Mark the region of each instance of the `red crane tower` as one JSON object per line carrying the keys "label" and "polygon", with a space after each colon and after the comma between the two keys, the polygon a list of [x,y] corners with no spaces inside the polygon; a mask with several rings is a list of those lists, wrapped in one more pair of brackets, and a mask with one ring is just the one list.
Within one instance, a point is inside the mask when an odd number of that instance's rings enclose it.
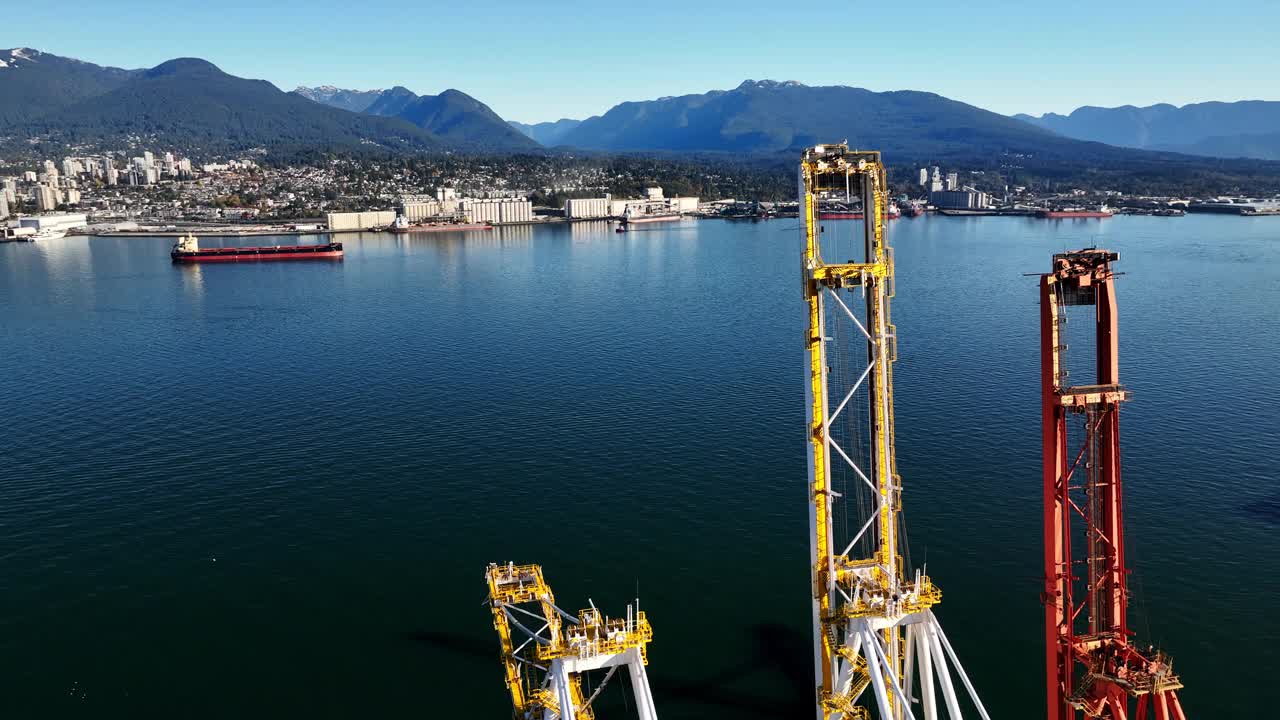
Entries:
{"label": "red crane tower", "polygon": [[[1133,646],[1127,620],[1128,591],[1123,528],[1123,498],[1119,456],[1119,407],[1129,396],[1119,381],[1117,315],[1111,264],[1119,255],[1099,248],[1054,254],[1052,271],[1040,276],[1042,374],[1044,531],[1044,591],[1048,720],[1074,720],[1079,717],[1146,720],[1152,712],[1156,720],[1186,720],[1176,692],[1182,685],[1167,654]],[[1096,384],[1068,386],[1062,332],[1068,306],[1095,305]],[[1069,442],[1069,415],[1080,419],[1083,429]]]}

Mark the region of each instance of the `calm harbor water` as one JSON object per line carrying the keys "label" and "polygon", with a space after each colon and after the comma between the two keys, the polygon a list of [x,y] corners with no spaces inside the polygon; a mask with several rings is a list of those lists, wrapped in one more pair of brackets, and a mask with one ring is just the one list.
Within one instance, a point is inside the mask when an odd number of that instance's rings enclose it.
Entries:
{"label": "calm harbor water", "polygon": [[[438,714],[501,718],[509,714],[481,579],[488,561],[542,562],[563,606],[621,608],[637,592],[656,630],[649,671],[663,718],[810,717],[802,324],[795,220],[757,223],[689,222],[616,235],[604,224],[500,229],[485,233],[347,236],[345,261],[172,267],[167,239],[83,238],[0,246],[0,702],[5,717],[419,717]],[[1042,715],[1036,278],[1054,251],[1096,244],[1120,251],[1121,376],[1134,393],[1121,428],[1137,632],[1172,652],[1187,685],[1182,703],[1192,717],[1262,717],[1279,657],[1280,623],[1270,611],[1280,587],[1280,490],[1276,489],[1280,332],[1280,221],[1196,216],[1052,222],[1023,218],[923,218],[895,221],[898,444],[911,551],[945,591],[939,614],[994,718]],[[617,682],[602,697],[601,718],[629,701]]]}

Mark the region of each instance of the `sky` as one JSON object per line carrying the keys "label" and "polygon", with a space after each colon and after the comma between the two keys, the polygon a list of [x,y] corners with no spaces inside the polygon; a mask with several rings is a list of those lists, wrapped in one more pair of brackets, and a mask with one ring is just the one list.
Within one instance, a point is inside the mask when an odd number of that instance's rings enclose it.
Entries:
{"label": "sky", "polygon": [[0,48],[27,47],[109,66],[147,68],[175,57],[203,57],[233,75],[268,80],[283,89],[320,85],[367,89],[402,85],[422,95],[456,87],[484,102],[506,119],[531,122],[598,115],[620,102],[733,88],[746,79],[796,80],[809,85],[847,85],[877,90],[925,90],[1004,114],[1068,112],[1082,105],[1114,106],[1280,98],[1280,0],[1245,0],[1221,3],[1139,0],[1056,2],[864,2],[807,3],[709,0],[694,2],[474,2],[297,1],[63,0],[56,2],[16,2],[2,12]]}

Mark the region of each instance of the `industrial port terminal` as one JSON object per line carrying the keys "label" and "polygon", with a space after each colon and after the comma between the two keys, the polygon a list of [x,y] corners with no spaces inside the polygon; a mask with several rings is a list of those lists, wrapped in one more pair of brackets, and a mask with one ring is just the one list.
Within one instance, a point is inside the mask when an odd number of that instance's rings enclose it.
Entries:
{"label": "industrial port terminal", "polygon": [[[880,153],[835,144],[814,146],[802,154],[798,178],[803,296],[806,308],[804,344],[809,561],[813,669],[813,716],[819,720],[881,720],[992,719],[964,665],[965,648],[951,645],[940,618],[942,591],[924,570],[904,559],[903,486],[896,458],[893,375],[900,337],[890,315],[896,271],[886,232],[890,194]],[[1142,647],[1129,622],[1118,412],[1130,395],[1119,380],[1117,300],[1114,289],[1116,253],[1092,248],[1053,254],[1049,271],[1039,275],[1043,504],[1042,509],[1045,714],[1028,707],[1016,717],[1046,717],[1050,720],[1187,720],[1178,696],[1183,684],[1167,654]],[[655,635],[637,600],[621,618],[610,619],[593,605],[575,616],[558,607],[538,565],[490,564],[484,576],[515,720],[593,719],[592,703],[620,668],[629,674],[637,718],[655,720],[661,700],[649,687],[646,648]],[[1072,307],[1091,310],[1096,376],[1086,385],[1068,385],[1062,330]],[[832,193],[857,194],[865,218],[852,233],[820,225],[819,199]],[[585,677],[598,671],[604,676],[589,697],[583,690]],[[844,528],[834,520],[837,505],[851,522]]]}

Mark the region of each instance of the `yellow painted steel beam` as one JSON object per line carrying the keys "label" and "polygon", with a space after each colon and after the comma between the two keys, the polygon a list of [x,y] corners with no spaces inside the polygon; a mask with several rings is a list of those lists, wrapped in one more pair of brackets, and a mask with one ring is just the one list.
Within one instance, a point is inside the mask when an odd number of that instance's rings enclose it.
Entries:
{"label": "yellow painted steel beam", "polygon": [[[924,611],[941,600],[941,592],[926,578],[921,578],[920,591],[904,607],[898,592],[906,584],[896,529],[900,504],[901,483],[896,466],[892,380],[892,365],[896,358],[896,329],[889,318],[894,276],[893,254],[884,238],[888,195],[886,173],[878,152],[849,150],[845,145],[826,145],[806,151],[799,173],[803,230],[803,289],[808,311],[807,348],[810,398],[808,440],[810,445],[813,593],[816,616],[815,627],[819,715],[855,717],[852,695],[838,692],[834,685],[834,669],[842,647],[839,631],[851,618],[887,616],[886,600],[892,597],[896,614]],[[870,558],[853,558],[837,554],[839,546],[830,517],[833,498],[827,431],[831,392],[827,386],[824,292],[861,286],[866,298],[865,330],[871,337],[869,348],[874,359],[869,378],[873,483],[879,502],[875,518],[875,546]],[[864,189],[866,256],[862,262],[826,264],[822,258],[817,204],[820,191],[845,187],[846,179],[856,177]],[[836,595],[835,584],[851,583],[859,579],[864,594],[854,603]],[[899,647],[900,630],[894,625],[881,632],[888,647]],[[901,687],[904,675],[903,659],[899,654],[894,671]]]}

